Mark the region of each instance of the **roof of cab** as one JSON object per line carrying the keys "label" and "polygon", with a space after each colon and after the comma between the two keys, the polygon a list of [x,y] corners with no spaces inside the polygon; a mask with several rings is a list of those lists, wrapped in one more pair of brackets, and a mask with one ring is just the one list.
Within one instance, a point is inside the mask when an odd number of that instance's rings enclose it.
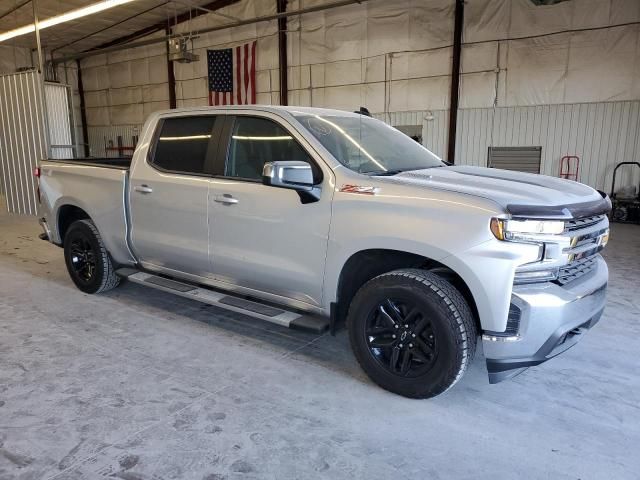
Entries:
{"label": "roof of cab", "polygon": [[275,113],[279,113],[286,112],[293,115],[297,113],[331,116],[358,116],[361,114],[353,112],[340,110],[313,107],[293,106],[254,105],[231,105],[229,106],[207,106],[187,107],[168,110],[163,110],[155,112],[156,115],[160,115],[180,113],[201,112],[215,110],[219,111],[224,110],[228,111],[247,110],[259,111]]}

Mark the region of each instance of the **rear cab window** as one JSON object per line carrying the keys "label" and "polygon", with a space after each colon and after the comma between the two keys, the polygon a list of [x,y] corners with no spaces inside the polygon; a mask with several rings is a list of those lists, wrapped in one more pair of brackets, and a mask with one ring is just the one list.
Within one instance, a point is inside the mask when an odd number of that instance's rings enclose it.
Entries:
{"label": "rear cab window", "polygon": [[204,175],[210,173],[209,161],[215,150],[217,140],[214,133],[214,128],[217,116],[213,115],[203,115],[201,116],[174,117],[163,119],[156,137],[155,145],[150,162],[154,167],[160,170],[175,173],[198,175]]}

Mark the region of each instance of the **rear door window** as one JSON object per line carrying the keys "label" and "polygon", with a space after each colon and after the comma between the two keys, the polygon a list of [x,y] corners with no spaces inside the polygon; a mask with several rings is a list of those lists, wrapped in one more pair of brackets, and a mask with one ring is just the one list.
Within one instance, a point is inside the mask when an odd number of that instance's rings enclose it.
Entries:
{"label": "rear door window", "polygon": [[207,173],[206,166],[208,155],[213,154],[215,147],[212,137],[214,133],[214,127],[216,116],[210,115],[193,117],[177,117],[164,119],[157,140],[153,157],[152,164],[162,170],[178,173],[201,175]]}

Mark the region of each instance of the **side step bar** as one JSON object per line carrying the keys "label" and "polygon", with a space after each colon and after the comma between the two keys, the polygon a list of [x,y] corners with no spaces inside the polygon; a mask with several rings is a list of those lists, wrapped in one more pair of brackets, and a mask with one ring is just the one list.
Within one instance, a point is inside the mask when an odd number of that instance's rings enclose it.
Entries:
{"label": "side step bar", "polygon": [[330,319],[318,316],[300,313],[246,299],[241,297],[178,281],[155,275],[130,268],[123,268],[116,271],[117,275],[135,283],[143,285],[228,310],[293,329],[315,333],[324,333],[329,327]]}

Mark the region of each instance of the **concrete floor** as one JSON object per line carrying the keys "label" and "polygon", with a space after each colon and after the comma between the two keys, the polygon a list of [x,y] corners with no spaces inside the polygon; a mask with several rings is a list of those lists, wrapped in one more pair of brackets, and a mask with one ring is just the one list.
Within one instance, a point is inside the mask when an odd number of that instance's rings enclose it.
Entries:
{"label": "concrete floor", "polygon": [[39,230],[34,219],[0,215],[0,479],[22,478],[158,480],[244,478],[267,479],[365,478],[464,479],[638,479],[640,468],[640,359],[640,226],[615,225],[606,255],[611,271],[609,302],[603,320],[579,345],[562,356],[499,385],[488,385],[481,354],[463,380],[448,393],[428,401],[408,400],[381,390],[364,376],[349,350],[346,335],[316,337],[294,332],[130,284],[103,295],[91,296],[79,292],[67,277],[61,250],[36,238]]}

